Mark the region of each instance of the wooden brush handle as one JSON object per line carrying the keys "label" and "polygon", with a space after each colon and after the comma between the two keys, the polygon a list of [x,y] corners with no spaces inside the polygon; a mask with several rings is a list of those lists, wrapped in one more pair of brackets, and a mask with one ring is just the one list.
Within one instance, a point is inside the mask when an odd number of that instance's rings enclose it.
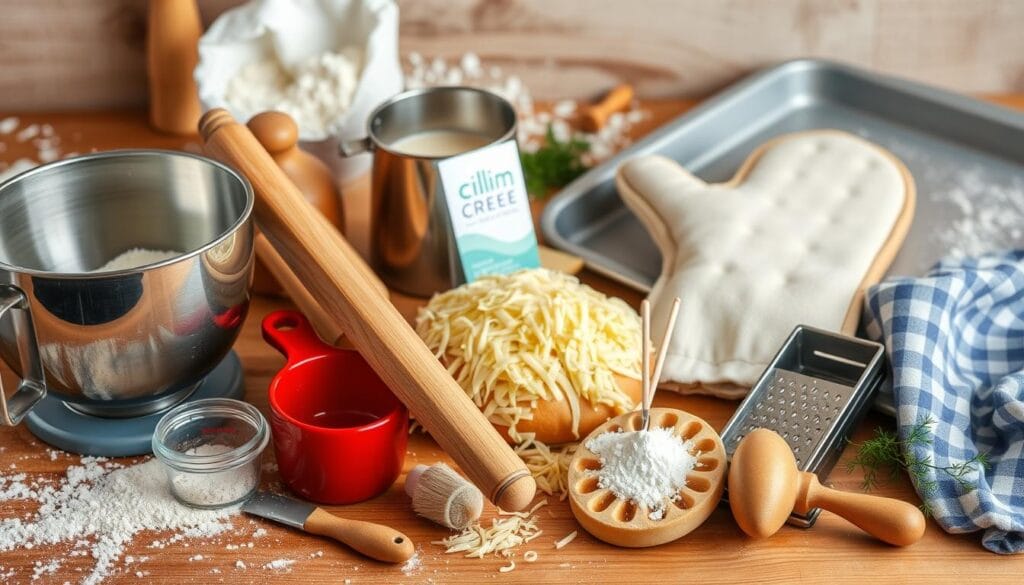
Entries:
{"label": "wooden brush handle", "polygon": [[338,517],[318,507],[310,515],[304,523],[303,530],[308,533],[331,538],[348,546],[366,556],[383,562],[398,563],[408,560],[415,552],[414,544],[407,536],[396,530],[384,525]]}
{"label": "wooden brush handle", "polygon": [[920,509],[912,504],[891,498],[839,491],[822,486],[815,474],[804,471],[801,475],[801,487],[794,509],[797,513],[805,513],[811,509],[818,507],[839,515],[873,536],[887,543],[897,546],[906,546],[917,542],[923,535],[926,525],[924,516]]}
{"label": "wooden brush handle", "polygon": [[580,125],[585,132],[597,132],[603,127],[611,114],[627,108],[634,97],[634,91],[631,85],[621,84],[610,91],[600,102],[585,109],[580,119]]}
{"label": "wooden brush handle", "polygon": [[200,130],[207,154],[239,170],[251,183],[256,194],[255,215],[259,227],[318,304],[336,321],[354,346],[466,474],[496,505],[507,510],[525,509],[535,494],[536,484],[521,461],[430,351],[393,305],[381,295],[370,279],[371,270],[341,234],[327,225],[245,126],[238,123],[224,109],[213,109],[200,119]]}

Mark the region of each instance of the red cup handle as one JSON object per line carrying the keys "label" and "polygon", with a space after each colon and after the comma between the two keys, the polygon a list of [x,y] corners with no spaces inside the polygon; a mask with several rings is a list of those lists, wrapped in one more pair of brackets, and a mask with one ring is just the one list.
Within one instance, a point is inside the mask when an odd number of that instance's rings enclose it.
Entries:
{"label": "red cup handle", "polygon": [[285,356],[289,364],[314,356],[321,355],[334,348],[322,341],[309,322],[300,312],[288,310],[279,310],[271,313],[263,319],[261,326],[264,339]]}

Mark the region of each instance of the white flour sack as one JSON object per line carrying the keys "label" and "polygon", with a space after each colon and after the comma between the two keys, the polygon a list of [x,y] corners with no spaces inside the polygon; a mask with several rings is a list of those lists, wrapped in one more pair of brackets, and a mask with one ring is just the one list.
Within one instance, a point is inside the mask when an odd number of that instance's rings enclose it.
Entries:
{"label": "white flour sack", "polygon": [[[346,130],[364,134],[366,117],[380,102],[401,90],[402,78],[397,51],[397,7],[389,0],[254,0],[220,15],[201,39],[199,45],[200,62],[194,72],[203,108],[225,107],[242,122],[267,109],[281,109],[300,122],[300,139],[307,141],[323,140]],[[330,96],[316,89],[332,89]],[[247,82],[250,92],[243,96]]]}
{"label": "white flour sack", "polygon": [[303,148],[322,159],[343,183],[367,171],[371,160],[369,154],[347,159],[337,155],[338,141],[358,139],[366,135],[366,119],[379,104],[402,90],[403,80],[398,54],[398,9],[392,0],[253,0],[220,15],[199,41],[199,62],[194,73],[203,109],[226,108],[240,123],[265,110],[285,111],[297,121]]}

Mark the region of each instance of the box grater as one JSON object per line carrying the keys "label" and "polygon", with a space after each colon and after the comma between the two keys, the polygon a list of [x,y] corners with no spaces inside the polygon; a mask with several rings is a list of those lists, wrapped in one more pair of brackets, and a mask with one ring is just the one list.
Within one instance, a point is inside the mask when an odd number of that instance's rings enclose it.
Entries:
{"label": "box grater", "polygon": [[[791,446],[800,470],[814,472],[824,479],[836,463],[854,428],[866,411],[872,397],[884,378],[884,347],[877,343],[801,325],[795,328],[725,427],[721,435],[729,458],[745,434],[757,428],[766,428],[776,431]],[[806,515],[791,514],[789,523],[804,527],[812,526],[821,510],[812,508]]]}

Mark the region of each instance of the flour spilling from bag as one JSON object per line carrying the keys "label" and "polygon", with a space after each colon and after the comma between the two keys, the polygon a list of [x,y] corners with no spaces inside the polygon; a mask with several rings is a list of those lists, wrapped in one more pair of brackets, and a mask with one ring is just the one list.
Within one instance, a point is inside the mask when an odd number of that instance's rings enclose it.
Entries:
{"label": "flour spilling from bag", "polygon": [[377,105],[401,91],[401,73],[398,60],[398,12],[393,2],[382,0],[327,0],[305,3],[303,10],[296,10],[293,0],[254,0],[225,12],[216,19],[199,41],[200,60],[194,74],[203,108],[226,107],[236,119],[244,121],[263,110],[281,110],[295,118],[303,141],[358,138],[365,133],[366,118]]}

